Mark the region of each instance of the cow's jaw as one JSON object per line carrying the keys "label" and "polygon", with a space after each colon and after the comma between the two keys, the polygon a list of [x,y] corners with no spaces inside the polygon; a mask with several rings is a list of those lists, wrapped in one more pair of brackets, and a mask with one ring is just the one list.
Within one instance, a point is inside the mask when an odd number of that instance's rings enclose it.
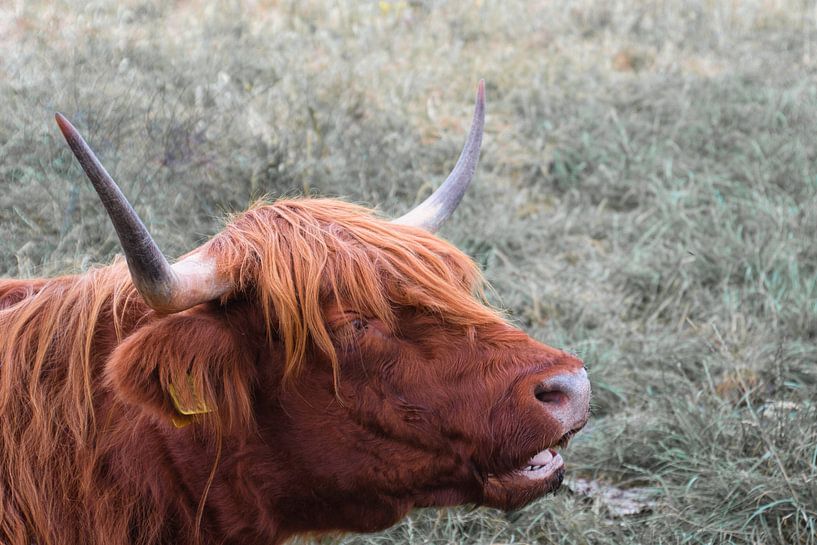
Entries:
{"label": "cow's jaw", "polygon": [[553,492],[559,488],[565,475],[565,463],[557,448],[565,447],[576,431],[570,431],[550,446],[527,458],[527,461],[511,470],[495,474],[489,474],[483,483],[483,495],[481,504],[506,510],[510,510],[519,508],[546,494]]}

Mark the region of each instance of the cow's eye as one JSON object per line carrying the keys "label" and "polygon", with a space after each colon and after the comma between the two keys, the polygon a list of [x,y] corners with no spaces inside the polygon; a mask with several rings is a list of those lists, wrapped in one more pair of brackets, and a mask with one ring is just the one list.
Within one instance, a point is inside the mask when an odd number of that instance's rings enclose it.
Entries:
{"label": "cow's eye", "polygon": [[346,321],[338,326],[335,330],[335,337],[340,342],[347,345],[356,341],[369,327],[367,320],[362,317],[356,317]]}
{"label": "cow's eye", "polygon": [[356,318],[350,321],[350,325],[353,330],[358,334],[368,328],[368,324],[365,319],[361,318]]}

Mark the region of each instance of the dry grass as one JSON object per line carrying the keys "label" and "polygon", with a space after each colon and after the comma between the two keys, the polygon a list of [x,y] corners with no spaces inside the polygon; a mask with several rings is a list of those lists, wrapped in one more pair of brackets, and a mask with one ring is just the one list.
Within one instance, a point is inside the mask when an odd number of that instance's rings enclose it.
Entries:
{"label": "dry grass", "polygon": [[489,103],[484,153],[476,186],[445,234],[481,262],[501,301],[532,335],[580,353],[591,366],[596,417],[567,453],[571,474],[619,486],[653,489],[653,510],[632,517],[615,517],[602,503],[565,491],[510,515],[482,509],[419,512],[385,534],[340,538],[353,543],[817,543],[817,147],[817,9],[811,1],[593,1],[342,2],[330,9],[320,2],[276,1],[218,4],[192,0],[167,7],[164,2],[17,2],[0,8],[0,275],[21,276],[77,270],[108,259],[118,250],[113,231],[51,121],[54,110],[63,111],[85,132],[169,254],[181,253],[216,230],[223,211],[243,208],[255,195],[304,193],[338,195],[398,214],[426,195],[452,165],[467,127],[475,82],[486,78]]}

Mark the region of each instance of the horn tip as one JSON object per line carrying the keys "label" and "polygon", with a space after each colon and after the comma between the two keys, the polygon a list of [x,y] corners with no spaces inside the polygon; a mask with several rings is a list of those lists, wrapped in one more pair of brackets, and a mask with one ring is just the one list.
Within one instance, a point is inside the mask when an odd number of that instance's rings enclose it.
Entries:
{"label": "horn tip", "polygon": [[55,120],[64,136],[68,137],[69,133],[76,132],[73,126],[63,114],[56,112],[55,115]]}
{"label": "horn tip", "polygon": [[475,106],[476,110],[475,112],[475,116],[483,117],[485,108],[485,86],[484,79],[480,79],[478,83],[477,90],[476,102]]}

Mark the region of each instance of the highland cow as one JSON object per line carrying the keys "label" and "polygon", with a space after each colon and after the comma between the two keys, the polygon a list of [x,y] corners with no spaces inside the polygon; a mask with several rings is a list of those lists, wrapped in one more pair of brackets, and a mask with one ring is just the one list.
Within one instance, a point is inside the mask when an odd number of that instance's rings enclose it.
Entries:
{"label": "highland cow", "polygon": [[580,359],[540,343],[508,324],[482,297],[483,279],[472,260],[433,233],[452,213],[475,174],[484,123],[484,88],[480,82],[472,127],[460,158],[448,179],[422,204],[394,222],[362,207],[330,199],[296,199],[257,204],[229,221],[223,231],[173,264],[167,261],[124,196],[71,123],[57,113],[59,127],[99,195],[120,239],[125,258],[78,275],[33,280],[0,280],[0,542],[7,544],[181,544],[278,543],[294,535],[341,531],[371,532],[393,525],[414,507],[477,504],[512,510],[558,487],[564,473],[562,457],[554,450],[587,422],[590,387]]}

